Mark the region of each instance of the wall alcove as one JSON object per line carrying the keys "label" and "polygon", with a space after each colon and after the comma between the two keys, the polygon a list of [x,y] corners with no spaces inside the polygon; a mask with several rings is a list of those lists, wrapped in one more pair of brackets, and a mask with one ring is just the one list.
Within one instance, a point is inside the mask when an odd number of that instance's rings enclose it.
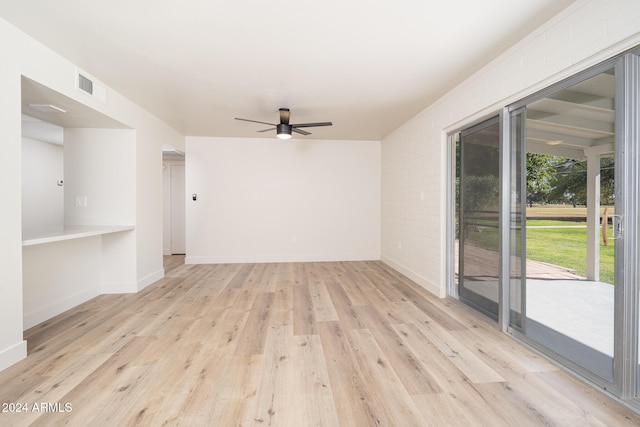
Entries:
{"label": "wall alcove", "polygon": [[128,265],[127,256],[135,253],[135,187],[130,185],[135,179],[135,130],[53,90],[26,77],[22,77],[22,212],[23,329],[31,327],[102,293],[117,292],[135,277],[135,266]]}

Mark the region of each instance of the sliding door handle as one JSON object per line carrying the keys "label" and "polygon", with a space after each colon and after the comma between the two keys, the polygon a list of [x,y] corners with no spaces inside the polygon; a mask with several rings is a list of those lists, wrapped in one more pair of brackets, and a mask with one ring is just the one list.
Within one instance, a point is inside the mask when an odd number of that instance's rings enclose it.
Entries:
{"label": "sliding door handle", "polygon": [[612,222],[612,226],[613,230],[611,239],[619,239],[623,237],[623,219],[621,215],[611,215]]}

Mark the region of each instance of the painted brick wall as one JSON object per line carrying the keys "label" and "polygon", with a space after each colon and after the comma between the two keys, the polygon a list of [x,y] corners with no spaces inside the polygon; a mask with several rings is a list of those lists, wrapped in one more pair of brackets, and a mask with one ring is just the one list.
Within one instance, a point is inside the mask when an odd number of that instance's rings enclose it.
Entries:
{"label": "painted brick wall", "polygon": [[562,79],[640,44],[640,0],[579,0],[474,74],[384,139],[382,143],[381,176],[381,244],[382,260],[441,297],[446,295],[446,226],[447,218],[446,197],[448,189],[446,135],[485,116],[498,113],[502,107]]}

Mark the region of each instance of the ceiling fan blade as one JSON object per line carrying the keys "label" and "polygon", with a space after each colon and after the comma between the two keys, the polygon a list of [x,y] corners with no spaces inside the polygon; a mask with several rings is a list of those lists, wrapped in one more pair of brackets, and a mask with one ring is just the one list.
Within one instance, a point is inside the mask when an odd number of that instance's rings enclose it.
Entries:
{"label": "ceiling fan blade", "polygon": [[304,135],[309,135],[312,133],[305,131],[294,128],[291,128],[292,132],[293,132]]}
{"label": "ceiling fan blade", "polygon": [[237,120],[249,122],[255,123],[264,124],[272,126],[278,126],[275,124],[259,121],[254,120],[239,118],[235,118],[235,120]]}
{"label": "ceiling fan blade", "polygon": [[281,108],[279,109],[280,115],[280,123],[283,124],[289,124],[290,116],[290,110],[287,108]]}
{"label": "ceiling fan blade", "polygon": [[310,123],[294,124],[290,125],[294,128],[307,127],[313,127],[328,126],[332,126],[332,122],[320,122],[316,123]]}

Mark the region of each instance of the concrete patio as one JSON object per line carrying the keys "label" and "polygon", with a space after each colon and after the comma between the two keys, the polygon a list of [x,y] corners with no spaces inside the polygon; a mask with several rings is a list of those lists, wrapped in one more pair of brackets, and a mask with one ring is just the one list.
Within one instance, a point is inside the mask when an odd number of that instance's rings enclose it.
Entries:
{"label": "concrete patio", "polygon": [[614,286],[606,283],[583,280],[561,280],[527,279],[527,317],[555,330],[604,354],[613,357],[614,311]]}
{"label": "concrete patio", "polygon": [[[607,283],[587,280],[570,269],[564,267],[542,262],[527,260],[527,278],[526,285],[527,301],[526,312],[527,318],[541,324],[596,350],[607,356],[613,357],[614,309],[614,286]],[[496,277],[492,277],[492,272],[497,271],[499,257],[496,252],[477,247],[467,246],[465,256],[474,260],[466,273],[465,288],[496,302],[498,298],[498,282]]]}

